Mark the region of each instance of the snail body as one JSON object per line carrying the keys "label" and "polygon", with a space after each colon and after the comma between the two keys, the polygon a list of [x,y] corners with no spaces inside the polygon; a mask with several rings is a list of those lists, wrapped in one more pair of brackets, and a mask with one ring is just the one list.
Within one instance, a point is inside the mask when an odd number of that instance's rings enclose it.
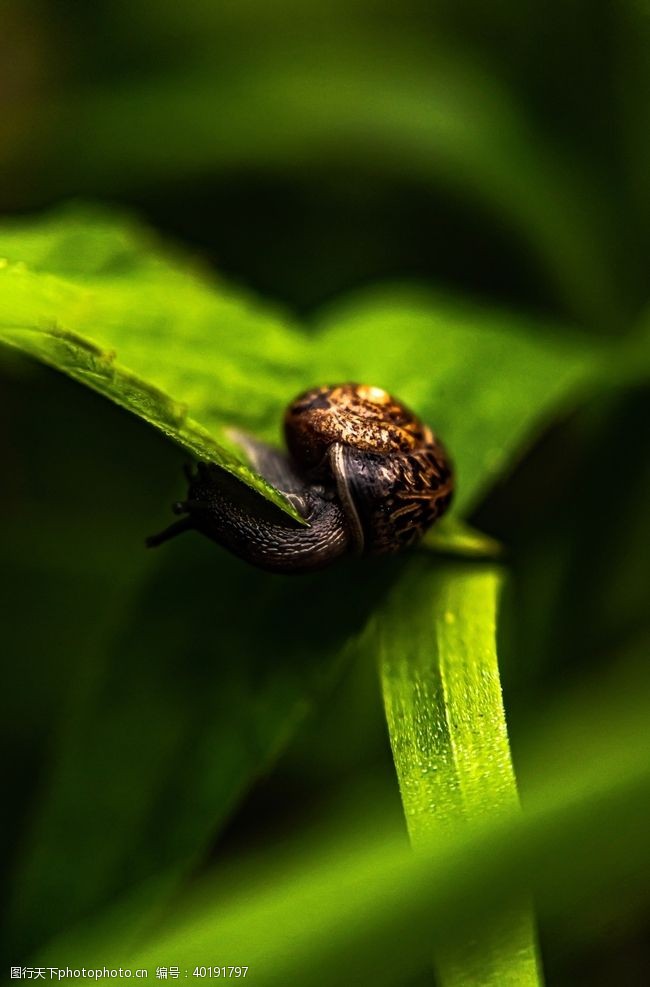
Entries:
{"label": "snail body", "polygon": [[430,429],[403,404],[380,388],[350,383],[331,387],[314,388],[301,394],[288,406],[284,422],[288,456],[247,436],[236,435],[255,469],[288,497],[308,525],[303,526],[218,467],[202,464],[189,477],[188,497],[175,508],[187,516],[147,542],[153,546],[185,530],[196,529],[240,557],[260,567],[278,572],[302,572],[324,567],[346,553],[381,554],[396,552],[415,544],[448,507],[453,493],[452,469],[444,449]]}

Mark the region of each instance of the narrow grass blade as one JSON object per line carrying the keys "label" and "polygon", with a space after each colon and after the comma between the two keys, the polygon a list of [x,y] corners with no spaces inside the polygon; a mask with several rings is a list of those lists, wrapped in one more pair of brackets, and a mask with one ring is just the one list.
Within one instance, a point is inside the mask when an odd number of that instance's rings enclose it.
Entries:
{"label": "narrow grass blade", "polygon": [[[496,569],[461,565],[437,567],[426,560],[414,560],[374,619],[370,646],[378,647],[387,720],[410,838],[415,850],[428,849],[449,833],[487,819],[517,815],[518,799],[508,743],[495,648],[495,629],[499,574]],[[539,984],[533,919],[522,893],[522,900],[485,934],[450,948],[438,947],[436,961],[442,986],[475,985]]]}
{"label": "narrow grass blade", "polygon": [[[424,966],[432,935],[451,941],[489,923],[524,881],[532,883],[545,917],[570,936],[580,926],[593,938],[603,934],[599,912],[607,906],[610,922],[644,914],[650,890],[650,844],[647,839],[650,780],[648,769],[647,718],[622,716],[639,700],[636,696],[615,707],[607,738],[616,754],[602,759],[604,740],[592,731],[579,760],[567,764],[551,759],[546,737],[534,746],[539,760],[545,753],[543,775],[532,780],[528,812],[445,834],[436,846],[414,855],[383,816],[384,804],[378,804],[344,836],[322,840],[305,854],[293,855],[274,848],[272,859],[239,860],[230,872],[221,868],[182,914],[177,911],[144,948],[134,953],[123,947],[129,915],[116,913],[91,945],[73,937],[53,942],[38,962],[75,965],[128,965],[148,968],[151,980],[159,964],[176,964],[191,977],[197,963],[222,962],[247,965],[255,983],[269,987],[292,984],[308,987],[339,987],[340,983],[401,987]],[[516,984],[529,983],[522,974]]]}

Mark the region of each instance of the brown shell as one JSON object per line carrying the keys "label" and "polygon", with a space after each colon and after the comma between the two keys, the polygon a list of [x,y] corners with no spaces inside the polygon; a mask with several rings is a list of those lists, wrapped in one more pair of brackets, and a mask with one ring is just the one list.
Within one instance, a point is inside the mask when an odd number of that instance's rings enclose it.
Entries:
{"label": "brown shell", "polygon": [[401,402],[380,388],[352,383],[309,390],[293,401],[285,415],[285,432],[289,450],[295,461],[313,477],[325,482],[334,481],[358,550],[376,553],[395,552],[417,541],[450,504],[453,488],[452,470],[444,449],[429,428]]}

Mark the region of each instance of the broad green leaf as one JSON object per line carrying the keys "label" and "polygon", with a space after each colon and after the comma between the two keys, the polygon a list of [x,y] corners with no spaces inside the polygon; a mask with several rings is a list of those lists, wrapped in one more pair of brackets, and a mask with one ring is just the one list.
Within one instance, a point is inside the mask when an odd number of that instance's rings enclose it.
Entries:
{"label": "broad green leaf", "polygon": [[398,393],[428,421],[445,443],[456,466],[457,488],[453,510],[467,513],[532,441],[550,417],[569,405],[585,390],[607,352],[577,334],[532,322],[512,313],[495,311],[463,303],[418,287],[385,286],[336,305],[320,319],[322,334],[316,357],[324,377],[334,379],[363,379]]}
{"label": "broad green leaf", "polygon": [[0,339],[64,372],[143,418],[201,459],[216,462],[294,516],[296,512],[279,493],[235,456],[235,447],[224,433],[225,423],[276,438],[280,426],[275,407],[298,388],[304,346],[298,334],[278,316],[220,284],[211,287],[187,261],[176,263],[159,250],[152,235],[128,223],[117,222],[104,213],[71,209],[36,223],[10,224],[0,232]]}
{"label": "broad green leaf", "polygon": [[317,333],[306,336],[219,283],[214,286],[185,263],[174,263],[153,245],[151,234],[108,219],[106,215],[72,211],[35,223],[11,226],[0,235],[2,302],[0,309],[0,339],[54,366],[141,416],[199,457],[216,461],[291,513],[281,494],[235,458],[224,428],[235,426],[278,442],[283,406],[297,391],[319,382],[356,379],[387,387],[412,404],[440,432],[456,463],[458,474],[457,510],[471,507],[557,407],[594,370],[600,354],[579,337],[546,333],[511,315],[462,306],[418,289],[387,289],[347,304],[328,316]]}
{"label": "broad green leaf", "polygon": [[[373,618],[367,647],[378,654],[389,733],[410,837],[415,850],[424,851],[448,834],[485,820],[516,817],[519,810],[516,785],[510,756],[497,662],[495,638],[499,573],[491,567],[437,567],[415,559]],[[530,907],[523,903],[500,918],[497,928],[448,950],[441,946],[436,959],[441,985],[485,984],[492,985],[538,984],[534,927]]]}

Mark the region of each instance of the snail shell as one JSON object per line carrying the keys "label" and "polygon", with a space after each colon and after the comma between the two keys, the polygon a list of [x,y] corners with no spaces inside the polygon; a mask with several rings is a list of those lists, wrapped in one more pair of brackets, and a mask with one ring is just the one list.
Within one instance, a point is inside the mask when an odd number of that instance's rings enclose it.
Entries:
{"label": "snail shell", "polygon": [[292,402],[285,415],[285,433],[288,448],[294,460],[315,480],[333,480],[350,529],[355,550],[373,553],[396,552],[415,543],[449,506],[453,490],[452,470],[445,450],[429,428],[406,406],[381,388],[351,383],[332,387],[321,387],[307,391]]}
{"label": "snail shell", "polygon": [[430,429],[412,411],[381,388],[352,383],[311,389],[298,396],[286,410],[284,426],[289,457],[246,435],[235,434],[255,469],[288,497],[309,525],[304,527],[217,467],[199,463],[197,475],[191,474],[187,500],[176,505],[177,512],[189,515],[147,542],[152,547],[185,530],[194,528],[253,564],[277,572],[301,572],[320,568],[349,552],[376,554],[397,552],[416,543],[449,506],[453,491],[452,467],[442,445]]}

